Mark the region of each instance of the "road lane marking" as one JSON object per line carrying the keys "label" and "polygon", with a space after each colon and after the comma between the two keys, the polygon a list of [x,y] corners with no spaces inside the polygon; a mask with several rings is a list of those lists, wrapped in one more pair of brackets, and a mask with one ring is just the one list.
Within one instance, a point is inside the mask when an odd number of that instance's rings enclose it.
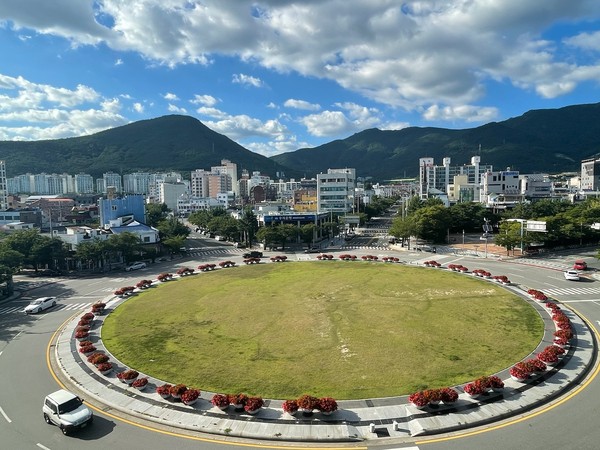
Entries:
{"label": "road lane marking", "polygon": [[8,423],[11,423],[12,421],[7,415],[2,408],[1,406],[0,408],[0,415],[1,413],[4,418],[5,418]]}
{"label": "road lane marking", "polygon": [[35,445],[43,450],[49,450],[51,449],[45,446],[40,443],[38,443]]}

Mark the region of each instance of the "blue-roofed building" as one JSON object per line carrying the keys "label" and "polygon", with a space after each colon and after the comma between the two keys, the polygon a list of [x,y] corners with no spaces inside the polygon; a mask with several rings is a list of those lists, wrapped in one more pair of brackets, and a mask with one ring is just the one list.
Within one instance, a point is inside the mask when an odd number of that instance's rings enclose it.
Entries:
{"label": "blue-roofed building", "polygon": [[100,226],[103,227],[107,227],[110,223],[112,221],[122,217],[130,217],[134,220],[142,224],[146,224],[144,196],[142,195],[127,195],[127,196],[112,198],[100,198],[98,206],[99,210]]}

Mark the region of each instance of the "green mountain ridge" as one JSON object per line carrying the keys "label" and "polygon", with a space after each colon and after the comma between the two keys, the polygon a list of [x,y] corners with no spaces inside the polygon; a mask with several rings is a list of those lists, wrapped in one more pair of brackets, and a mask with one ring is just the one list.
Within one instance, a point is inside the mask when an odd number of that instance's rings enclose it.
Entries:
{"label": "green mountain ridge", "polygon": [[219,165],[223,158],[237,163],[239,170],[259,171],[274,178],[283,171],[287,177],[312,177],[331,168],[354,167],[358,175],[380,181],[403,177],[418,177],[418,160],[422,157],[433,157],[436,164],[442,164],[442,157],[450,157],[453,165],[469,164],[472,156],[480,155],[482,164],[492,164],[495,170],[513,169],[525,173],[579,171],[581,160],[600,154],[600,102],[554,109],[532,110],[520,116],[500,122],[492,122],[472,129],[450,129],[430,127],[411,127],[397,131],[370,129],[312,148],[304,148],[268,158],[248,150],[227,137],[211,130],[198,120],[189,116],[171,115],[132,123],[86,136],[44,141],[0,141],[0,159],[5,159],[8,177],[28,173],[89,173],[96,177],[107,171],[126,173],[137,171],[179,171],[184,173]]}

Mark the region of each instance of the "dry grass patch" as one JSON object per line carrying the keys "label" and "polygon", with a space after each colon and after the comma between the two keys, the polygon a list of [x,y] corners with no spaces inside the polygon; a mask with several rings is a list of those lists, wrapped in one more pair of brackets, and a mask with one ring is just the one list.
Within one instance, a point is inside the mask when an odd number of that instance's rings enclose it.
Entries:
{"label": "dry grass patch", "polygon": [[457,384],[481,375],[493,373],[528,355],[541,339],[544,330],[541,318],[526,302],[504,289],[480,280],[443,271],[379,263],[349,262],[301,262],[235,268],[202,274],[161,285],[126,302],[107,317],[102,333],[105,345],[120,360],[140,371],[170,382],[183,383],[216,392],[245,392],[269,398],[292,398],[303,393],[347,399],[401,395],[423,388]]}

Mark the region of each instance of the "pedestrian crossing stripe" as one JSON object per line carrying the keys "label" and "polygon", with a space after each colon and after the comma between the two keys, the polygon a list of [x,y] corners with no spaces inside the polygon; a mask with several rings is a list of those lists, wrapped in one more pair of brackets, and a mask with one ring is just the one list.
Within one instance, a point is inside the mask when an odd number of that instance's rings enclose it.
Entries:
{"label": "pedestrian crossing stripe", "polygon": [[[59,303],[54,307],[44,310],[47,312],[62,310],[81,310],[91,308],[91,305],[95,302],[86,302],[88,303],[83,303],[63,304]],[[23,313],[25,306],[14,306],[12,307],[8,307],[0,308],[0,315],[15,313]]]}
{"label": "pedestrian crossing stripe", "polygon": [[553,288],[549,289],[544,289],[543,292],[547,295],[553,296],[554,295],[569,295],[592,294],[600,294],[600,288]]}

